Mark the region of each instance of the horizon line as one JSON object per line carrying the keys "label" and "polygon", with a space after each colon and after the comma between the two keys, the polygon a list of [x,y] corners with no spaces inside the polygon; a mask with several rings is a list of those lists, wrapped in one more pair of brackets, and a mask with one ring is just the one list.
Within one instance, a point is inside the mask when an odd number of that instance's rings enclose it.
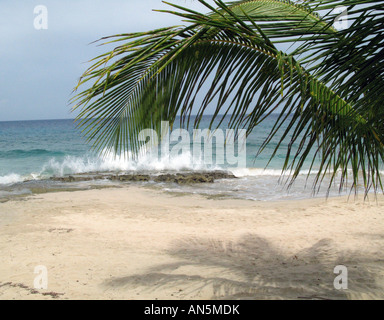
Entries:
{"label": "horizon line", "polygon": [[[50,118],[48,119],[36,119],[18,120],[0,120],[0,123],[11,122],[26,122],[43,121],[56,121],[71,120],[75,121],[77,119],[75,118]],[[271,115],[278,115],[282,114],[277,112],[275,113],[271,113]],[[206,114],[202,116],[213,116],[213,114]],[[221,116],[221,114],[217,115],[215,116]],[[229,114],[225,116],[230,116],[230,114]],[[195,116],[197,115],[193,115],[191,116]],[[178,115],[177,117],[179,117]]]}

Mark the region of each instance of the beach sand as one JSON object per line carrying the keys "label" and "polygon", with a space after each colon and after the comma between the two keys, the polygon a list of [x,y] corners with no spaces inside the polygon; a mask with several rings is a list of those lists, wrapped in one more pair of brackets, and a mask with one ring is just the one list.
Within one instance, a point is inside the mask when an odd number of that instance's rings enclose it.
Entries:
{"label": "beach sand", "polygon": [[[23,199],[0,203],[0,299],[233,299],[384,299],[384,196],[364,202],[362,194],[358,199],[350,198],[314,199],[299,201],[263,202],[240,200],[215,200],[196,195],[174,195],[138,186],[129,186],[121,188],[40,194]],[[334,286],[335,277],[334,268],[339,265],[345,266],[348,273],[348,288],[337,290]],[[47,289],[35,289],[35,266],[47,268]]]}

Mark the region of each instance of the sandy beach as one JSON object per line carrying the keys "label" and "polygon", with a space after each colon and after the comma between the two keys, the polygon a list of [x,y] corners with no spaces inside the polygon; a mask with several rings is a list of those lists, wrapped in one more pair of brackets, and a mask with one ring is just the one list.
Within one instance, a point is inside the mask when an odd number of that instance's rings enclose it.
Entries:
{"label": "sandy beach", "polygon": [[[40,194],[17,200],[0,203],[0,299],[234,299],[384,299],[384,196],[364,202],[362,194],[358,199],[350,198],[313,199],[300,201],[267,202],[240,200],[215,200],[196,195],[175,195],[152,189],[136,186],[117,188]],[[348,289],[337,290],[334,286],[334,267],[344,265],[348,271]],[[35,266],[44,266],[47,271],[47,289],[35,289]]]}

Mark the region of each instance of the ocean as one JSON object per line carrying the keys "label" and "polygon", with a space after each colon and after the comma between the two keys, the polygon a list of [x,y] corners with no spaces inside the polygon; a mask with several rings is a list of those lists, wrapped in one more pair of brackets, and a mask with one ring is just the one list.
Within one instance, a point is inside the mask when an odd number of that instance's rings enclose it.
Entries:
{"label": "ocean", "polygon": [[[246,158],[244,164],[215,163],[221,147],[213,148],[213,161],[208,165],[203,161],[196,161],[191,152],[172,152],[169,158],[143,156],[131,161],[127,157],[110,154],[103,157],[93,152],[73,120],[52,120],[0,122],[0,201],[37,193],[52,191],[112,187],[123,183],[106,179],[99,179],[90,181],[62,182],[51,178],[78,174],[99,173],[120,174],[124,173],[137,174],[150,173],[150,174],[224,170],[232,173],[237,178],[217,180],[213,183],[186,184],[145,182],[128,182],[162,189],[168,192],[201,194],[215,198],[238,198],[259,201],[274,201],[294,199],[307,199],[313,197],[323,197],[327,194],[328,184],[326,179],[319,191],[313,194],[312,181],[314,175],[307,176],[308,164],[292,186],[288,188],[281,170],[288,144],[283,144],[268,166],[266,166],[279,138],[275,138],[259,156],[255,158],[260,146],[272,127],[278,115],[272,115],[257,127],[246,140],[246,152],[241,149]],[[349,195],[349,190],[339,191],[339,186],[336,182],[330,190],[329,196]],[[201,129],[208,128],[210,117],[204,117],[200,125]],[[173,142],[170,148],[178,143]],[[237,157],[241,153],[237,149]],[[225,125],[222,130],[226,130]]]}

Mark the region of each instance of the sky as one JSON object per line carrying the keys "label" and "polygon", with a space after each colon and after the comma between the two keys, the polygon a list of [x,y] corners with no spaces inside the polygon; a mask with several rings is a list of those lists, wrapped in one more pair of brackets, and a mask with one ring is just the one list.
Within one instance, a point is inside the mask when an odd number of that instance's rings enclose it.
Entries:
{"label": "sky", "polygon": [[[98,47],[94,42],[102,37],[116,34],[146,31],[157,28],[183,24],[180,17],[170,14],[156,12],[152,9],[165,9],[176,10],[159,0],[37,0],[0,0],[0,121],[25,120],[58,119],[76,118],[77,113],[71,111],[70,99],[74,97],[73,90],[82,74],[91,65],[90,60],[102,53],[110,51],[114,47]],[[181,5],[203,13],[210,11],[196,0],[167,0],[173,3]],[[41,29],[42,24],[40,6],[46,7],[47,26]],[[212,0],[206,0],[212,4]]]}
{"label": "sky", "polygon": [[[90,65],[89,60],[106,51],[106,49],[90,43],[104,36],[132,32],[144,31],[161,27],[184,24],[179,17],[164,13],[155,12],[151,9],[173,9],[159,0],[68,0],[64,1],[50,0],[33,1],[29,0],[0,0],[0,121],[54,119],[74,118],[77,114],[72,112],[69,100],[74,96],[72,92],[80,76]],[[197,1],[189,0],[171,0],[170,2],[191,8],[203,12],[208,10]],[[43,12],[39,8],[42,4],[47,10],[47,19],[41,20]],[[47,27],[42,23],[47,21]]]}

